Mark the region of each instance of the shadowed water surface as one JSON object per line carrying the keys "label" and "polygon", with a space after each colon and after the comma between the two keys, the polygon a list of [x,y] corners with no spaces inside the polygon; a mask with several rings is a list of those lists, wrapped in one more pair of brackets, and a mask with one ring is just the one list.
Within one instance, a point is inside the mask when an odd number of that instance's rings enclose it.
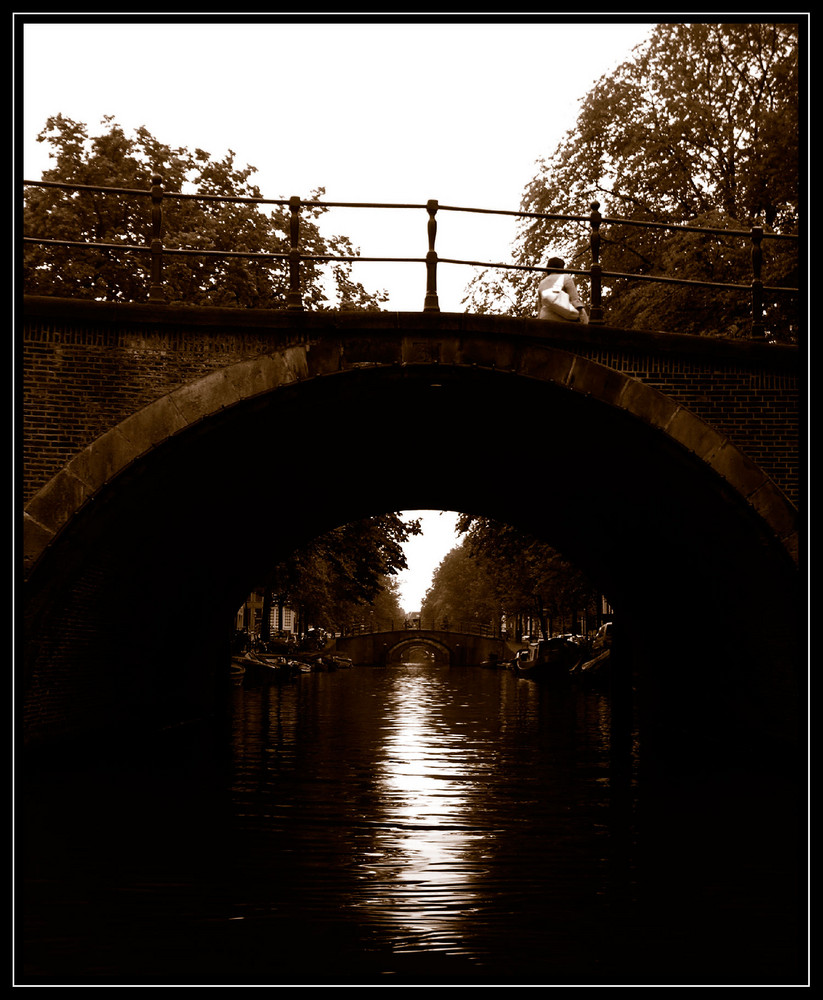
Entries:
{"label": "shadowed water surface", "polygon": [[98,775],[61,777],[37,788],[28,817],[24,982],[35,984],[211,985],[602,984],[690,980],[685,969],[699,958],[662,929],[666,913],[641,914],[637,904],[631,759],[621,789],[610,780],[609,700],[600,693],[545,688],[504,671],[408,664],[306,675],[280,687],[235,687],[230,767],[225,783],[196,779],[196,769],[113,776],[103,785]]}

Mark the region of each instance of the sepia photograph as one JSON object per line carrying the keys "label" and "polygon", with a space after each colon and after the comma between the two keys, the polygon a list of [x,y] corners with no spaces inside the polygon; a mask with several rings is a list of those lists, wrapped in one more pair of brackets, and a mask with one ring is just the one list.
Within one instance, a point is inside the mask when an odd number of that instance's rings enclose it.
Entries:
{"label": "sepia photograph", "polygon": [[808,15],[732,15],[338,14],[13,14],[12,574],[12,987],[808,987],[809,895],[808,220]]}

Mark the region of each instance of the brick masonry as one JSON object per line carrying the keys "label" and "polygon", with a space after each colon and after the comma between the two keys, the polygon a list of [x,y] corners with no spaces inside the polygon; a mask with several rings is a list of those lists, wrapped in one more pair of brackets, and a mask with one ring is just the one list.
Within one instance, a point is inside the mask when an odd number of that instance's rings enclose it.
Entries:
{"label": "brick masonry", "polygon": [[700,363],[686,353],[657,356],[652,352],[641,353],[595,350],[584,352],[585,356],[651,386],[687,408],[731,441],[764,471],[796,506],[799,501],[800,484],[799,419],[799,380],[797,371],[770,370],[765,362],[742,364],[733,360],[721,364],[716,361]]}
{"label": "brick masonry", "polygon": [[[35,300],[26,308],[22,324],[22,375],[24,467],[23,490],[26,502],[84,448],[127,417],[174,390],[234,364],[310,338],[322,340],[324,330],[339,339],[341,320],[332,314],[311,314],[310,320],[292,315],[222,310],[176,310],[157,307],[121,307],[56,300]],[[584,340],[569,341],[569,330],[561,325],[491,317],[465,317],[450,315],[411,318],[434,336],[463,329],[499,335],[499,356],[510,356],[513,336],[537,334],[574,353],[643,382],[684,406],[730,440],[778,486],[792,503],[799,503],[801,484],[799,439],[800,373],[797,352],[781,347],[771,351],[766,345],[708,342],[703,338],[662,336],[589,328]],[[404,314],[346,314],[342,332],[355,325],[359,334],[358,348],[402,327]]]}

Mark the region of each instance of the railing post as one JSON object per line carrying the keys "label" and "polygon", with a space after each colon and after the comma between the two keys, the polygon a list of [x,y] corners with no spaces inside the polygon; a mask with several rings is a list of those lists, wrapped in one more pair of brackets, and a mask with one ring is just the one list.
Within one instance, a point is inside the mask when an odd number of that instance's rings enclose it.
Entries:
{"label": "railing post", "polygon": [[162,208],[163,192],[162,177],[158,174],[154,174],[151,179],[152,183],[151,188],[151,241],[150,245],[151,265],[149,292],[149,302],[161,302],[165,301],[162,282],[163,251],[162,240],[163,227]]}
{"label": "railing post", "polygon": [[763,314],[762,254],[762,244],[763,231],[762,227],[753,226],[751,232],[752,248],[751,252],[752,264],[752,314],[751,337],[755,339],[765,339],[765,328]]}
{"label": "railing post", "polygon": [[289,290],[286,297],[287,310],[302,310],[303,306],[300,291],[300,262],[299,239],[299,225],[300,197],[292,196],[289,201],[290,213],[290,240],[289,263]]}
{"label": "railing post", "polygon": [[428,251],[426,256],[427,284],[424,306],[424,311],[431,311],[440,312],[437,291],[437,254],[434,250],[437,227],[435,216],[438,208],[438,200],[429,200],[426,207],[429,217],[427,225],[428,239]]}
{"label": "railing post", "polygon": [[593,323],[602,324],[603,320],[602,297],[602,268],[600,262],[600,254],[601,238],[600,234],[601,216],[599,212],[599,202],[594,201],[591,205],[590,221],[591,227],[590,243],[591,251],[591,311],[589,322]]}

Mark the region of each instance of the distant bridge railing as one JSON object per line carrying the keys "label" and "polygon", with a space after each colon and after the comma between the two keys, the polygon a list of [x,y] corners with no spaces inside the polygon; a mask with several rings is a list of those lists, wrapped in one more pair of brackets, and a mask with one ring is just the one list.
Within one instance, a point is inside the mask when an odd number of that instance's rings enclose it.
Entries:
{"label": "distant bridge railing", "polygon": [[414,637],[415,633],[423,631],[433,631],[448,632],[499,639],[503,633],[501,627],[468,619],[462,619],[455,621],[445,618],[423,616],[409,619],[370,619],[354,626],[350,626],[342,633],[343,637],[401,631],[408,633],[410,638]]}
{"label": "distant bridge railing", "polygon": [[[751,298],[751,337],[765,338],[764,294],[798,293],[799,288],[762,285],[762,244],[764,240],[799,241],[797,236],[764,232],[763,227],[754,226],[749,230],[730,230],[602,217],[599,212],[599,202],[592,202],[588,216],[487,209],[442,205],[436,200],[419,203],[381,203],[304,200],[296,196],[286,199],[272,199],[244,196],[207,195],[165,191],[160,175],[153,175],[150,189],[71,184],[53,181],[22,181],[25,186],[58,188],[71,191],[108,193],[147,198],[151,201],[150,239],[147,244],[134,244],[50,239],[23,235],[23,243],[52,247],[89,248],[150,255],[149,302],[165,302],[163,286],[163,264],[166,257],[187,256],[287,261],[289,266],[289,290],[286,296],[286,309],[303,310],[300,279],[302,262],[385,262],[426,264],[426,285],[423,312],[440,312],[437,288],[437,268],[440,263],[534,272],[561,271],[547,267],[438,257],[435,247],[438,211],[462,212],[583,223],[590,227],[590,266],[586,269],[564,268],[563,273],[588,277],[591,287],[591,309],[589,323],[604,323],[602,296],[604,278],[630,279],[636,281],[748,291]],[[748,284],[708,281],[603,270],[600,259],[601,227],[605,224],[665,230],[749,240],[751,250],[752,281]],[[368,257],[360,255],[303,254],[300,248],[300,210],[304,207],[371,209],[413,209],[426,211],[428,248],[424,257]],[[289,208],[289,250],[282,252],[230,251],[163,247],[163,199],[191,200],[206,203],[244,203],[252,205],[276,205]]]}

